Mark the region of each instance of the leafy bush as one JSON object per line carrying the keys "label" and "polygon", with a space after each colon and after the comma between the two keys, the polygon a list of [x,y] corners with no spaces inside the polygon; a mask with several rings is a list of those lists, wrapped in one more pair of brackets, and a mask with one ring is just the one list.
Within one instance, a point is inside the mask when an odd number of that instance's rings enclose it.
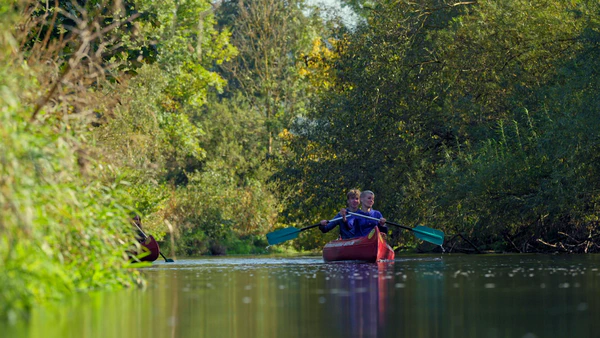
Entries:
{"label": "leafy bush", "polygon": [[[0,207],[3,211],[0,216],[0,282],[4,286],[0,291],[0,317],[14,320],[27,314],[33,305],[44,301],[61,298],[73,292],[97,289],[130,286],[140,282],[138,272],[125,269],[128,265],[125,252],[133,244],[128,222],[131,202],[126,190],[129,184],[113,173],[113,181],[107,185],[83,174],[77,146],[81,141],[63,122],[47,117],[44,123],[30,123],[31,107],[23,104],[15,88],[33,88],[26,65],[18,65],[2,60],[0,64],[0,152]],[[93,171],[102,172],[111,170],[106,166],[96,165]]]}

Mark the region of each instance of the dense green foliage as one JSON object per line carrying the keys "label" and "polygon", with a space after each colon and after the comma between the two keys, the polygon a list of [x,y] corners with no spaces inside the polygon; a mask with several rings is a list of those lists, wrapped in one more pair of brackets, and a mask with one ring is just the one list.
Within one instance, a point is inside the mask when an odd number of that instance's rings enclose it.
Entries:
{"label": "dense green foliage", "polygon": [[[17,41],[6,31],[0,37],[0,184],[0,280],[3,286],[0,291],[0,315],[2,319],[15,320],[28,313],[34,304],[50,299],[58,299],[71,292],[136,285],[140,282],[138,273],[125,269],[128,264],[124,251],[133,245],[128,232],[123,226],[128,221],[131,198],[126,191],[128,184],[118,172],[107,167],[97,168],[93,175],[86,173],[79,151],[85,139],[64,122],[49,115],[43,123],[30,124],[33,105],[28,103],[29,96],[43,92],[35,80],[36,70],[25,63],[17,52]],[[2,27],[12,18],[9,11],[3,18]],[[39,115],[44,116],[51,111],[42,110]]]}
{"label": "dense green foliage", "polygon": [[[1,161],[0,202],[3,210],[0,228],[0,277],[5,286],[0,294],[0,317],[13,320],[27,314],[33,305],[78,291],[141,284],[137,271],[129,269],[126,253],[134,244],[129,218],[132,212],[141,213],[145,231],[161,239],[171,238],[162,247],[188,254],[265,252],[264,228],[272,223],[276,213],[276,202],[266,187],[266,178],[259,175],[248,177],[234,171],[247,157],[241,152],[256,146],[250,137],[236,155],[231,152],[250,131],[241,124],[231,125],[231,120],[241,121],[234,106],[207,104],[212,91],[221,92],[225,83],[221,76],[209,69],[236,54],[227,29],[216,31],[212,6],[209,1],[174,1],[84,2],[58,1],[56,7],[46,7],[46,2],[31,1],[22,3],[2,2],[0,105]],[[258,165],[248,156],[248,168]],[[247,120],[249,128],[255,123],[249,114]]]}
{"label": "dense green foliage", "polygon": [[[349,29],[335,20],[325,22],[301,0],[226,0],[32,1],[0,1],[0,206],[0,280],[6,286],[0,293],[0,316],[15,318],[40,302],[83,290],[139,284],[137,272],[129,269],[123,253],[134,245],[129,221],[132,211],[141,215],[145,232],[155,235],[167,255],[249,254],[266,253],[265,233],[282,227],[305,226],[333,216],[343,205],[349,188],[372,189],[377,195],[375,207],[396,223],[429,225],[452,235],[460,233],[480,250],[598,252],[598,133],[600,49],[600,5],[593,1],[492,2],[398,1],[345,1],[363,18]],[[336,233],[323,235],[316,229],[270,251],[317,250]],[[396,246],[414,246],[415,242],[408,232],[396,231],[391,238]]]}
{"label": "dense green foliage", "polygon": [[596,173],[598,113],[597,95],[598,47],[600,6],[594,1],[561,2],[551,1],[537,2],[515,1],[501,4],[490,1],[450,4],[439,1],[411,2],[382,0],[370,13],[367,22],[340,42],[344,47],[334,65],[337,83],[316,105],[309,118],[296,126],[296,135],[290,143],[295,150],[286,165],[286,181],[296,187],[294,200],[304,202],[299,208],[312,208],[317,201],[330,205],[341,204],[343,187],[356,187],[374,190],[380,200],[379,207],[387,217],[411,224],[424,223],[452,234],[461,232],[472,238],[483,249],[530,251],[556,248],[571,251],[599,250],[594,241],[598,209],[596,205],[598,177]]}

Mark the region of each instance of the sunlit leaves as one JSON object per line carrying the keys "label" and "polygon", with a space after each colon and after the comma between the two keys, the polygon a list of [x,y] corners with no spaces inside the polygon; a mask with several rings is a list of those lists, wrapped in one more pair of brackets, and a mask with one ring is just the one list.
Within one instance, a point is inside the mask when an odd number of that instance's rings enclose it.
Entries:
{"label": "sunlit leaves", "polygon": [[[32,307],[49,300],[60,299],[74,292],[135,285],[138,277],[137,273],[124,269],[127,263],[124,254],[132,243],[127,221],[131,203],[130,197],[125,191],[127,183],[117,178],[108,186],[99,181],[91,180],[76,146],[81,141],[67,129],[58,129],[55,124],[41,125],[30,125],[27,112],[30,108],[21,99],[16,91],[19,87],[5,87],[6,80],[15,83],[23,83],[22,89],[31,85],[25,69],[2,64],[0,72],[7,76],[1,85],[5,99],[11,98],[11,105],[5,100],[0,100],[0,177],[0,207],[3,211],[0,217],[0,281],[5,287],[0,292],[0,320],[25,317]],[[100,175],[109,168],[98,166],[94,175]]]}
{"label": "sunlit leaves", "polygon": [[[334,68],[338,91],[326,90],[292,140],[290,148],[296,153],[293,169],[284,170],[290,182],[300,187],[297,198],[309,207],[321,196],[321,203],[333,203],[337,192],[355,186],[375,190],[384,215],[417,222],[427,219],[458,231],[468,229],[484,243],[505,241],[502,234],[530,234],[535,223],[537,235],[578,224],[596,210],[585,200],[595,195],[591,187],[597,180],[591,165],[596,157],[588,149],[595,149],[592,117],[598,108],[589,101],[596,94],[597,63],[588,57],[597,54],[596,41],[598,5],[590,0],[576,3],[547,1],[533,3],[526,1],[498,2],[489,1],[448,3],[440,1],[411,2],[403,1],[382,1],[370,12],[367,23],[347,36],[346,48],[329,67],[321,67],[322,75]],[[326,156],[333,149],[335,156]]]}

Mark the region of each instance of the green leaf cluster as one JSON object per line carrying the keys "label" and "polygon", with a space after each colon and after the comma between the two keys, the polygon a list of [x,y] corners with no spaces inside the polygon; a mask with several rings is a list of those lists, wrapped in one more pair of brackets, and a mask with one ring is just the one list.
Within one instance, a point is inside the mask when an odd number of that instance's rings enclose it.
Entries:
{"label": "green leaf cluster", "polygon": [[[31,107],[22,98],[22,90],[36,90],[31,70],[26,64],[13,62],[9,59],[10,53],[5,52],[0,57],[0,153],[0,228],[0,282],[4,286],[0,292],[0,320],[15,321],[26,316],[33,306],[49,300],[57,300],[75,292],[137,285],[141,282],[139,273],[125,269],[129,265],[124,252],[133,246],[128,223],[131,200],[126,190],[129,183],[118,177],[109,184],[86,175],[82,166],[80,149],[81,139],[70,131],[65,124],[55,120],[44,124],[30,124]],[[7,33],[0,40],[1,50],[10,50],[10,37]],[[101,171],[108,171],[106,167],[97,167]]]}
{"label": "green leaf cluster", "polygon": [[452,233],[463,232],[483,248],[526,251],[544,250],[540,241],[553,242],[564,232],[580,239],[596,232],[597,196],[595,166],[597,95],[598,20],[600,8],[594,1],[563,2],[550,0],[540,2],[514,1],[503,3],[488,1],[450,3],[432,0],[417,3],[405,1],[380,1],[371,10],[366,22],[340,39],[334,64],[335,86],[320,95],[306,119],[296,121],[289,144],[291,151],[279,174],[284,183],[296,188],[288,209],[312,210],[314,203],[343,206],[340,192],[353,187],[375,190],[377,197],[376,207],[388,218],[409,224],[423,224]]}

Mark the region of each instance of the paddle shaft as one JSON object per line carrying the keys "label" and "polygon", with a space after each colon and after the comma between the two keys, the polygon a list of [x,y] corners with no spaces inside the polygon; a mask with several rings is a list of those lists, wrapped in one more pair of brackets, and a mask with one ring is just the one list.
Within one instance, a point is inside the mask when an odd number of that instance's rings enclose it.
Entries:
{"label": "paddle shaft", "polygon": [[[385,224],[390,224],[404,229],[414,231],[414,229],[410,227],[406,226],[391,222],[386,220]],[[355,216],[356,216],[365,218],[378,221],[380,220],[377,218],[351,212],[348,213]]]}
{"label": "paddle shaft", "polygon": [[[144,237],[144,242],[148,237],[141,228],[136,222],[133,222],[133,223],[138,229]],[[166,263],[167,262],[175,262],[171,259],[169,259],[165,257],[163,253],[159,250],[159,254],[162,256]]]}
{"label": "paddle shaft", "polygon": [[[285,241],[292,240],[298,237],[301,232],[321,225],[322,224],[319,223],[299,229],[294,227],[290,227],[282,229],[269,233],[266,235],[269,245],[273,245],[285,242]],[[333,219],[327,222],[336,221],[342,219],[342,217],[338,217]]]}
{"label": "paddle shaft", "polygon": [[173,262],[173,260],[171,259],[166,258],[163,253],[159,251],[159,253],[163,258],[165,261],[166,262]]}
{"label": "paddle shaft", "polygon": [[[316,224],[299,229],[299,231],[302,231],[310,229],[321,225],[321,223],[318,223]],[[338,217],[333,219],[332,219],[327,222],[331,222],[343,219],[343,217]]]}
{"label": "paddle shaft", "polygon": [[135,222],[132,223],[136,226],[136,227],[141,233],[144,237],[144,239],[145,241],[148,237],[138,224]]}
{"label": "paddle shaft", "polygon": [[[442,245],[444,241],[444,235],[441,231],[420,226],[413,228],[390,222],[386,220],[386,223],[408,230],[412,231],[414,235],[418,238],[436,245]],[[376,218],[361,214],[349,212],[351,215],[365,218],[378,221],[381,220]]]}

